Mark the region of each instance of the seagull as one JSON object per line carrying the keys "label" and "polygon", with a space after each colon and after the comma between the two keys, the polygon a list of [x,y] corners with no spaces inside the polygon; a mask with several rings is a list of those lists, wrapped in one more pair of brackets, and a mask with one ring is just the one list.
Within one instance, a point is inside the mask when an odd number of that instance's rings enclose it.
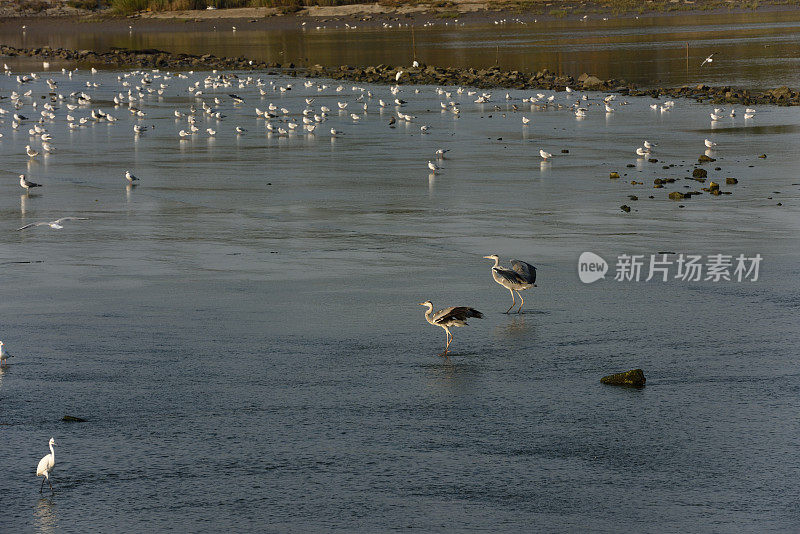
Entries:
{"label": "seagull", "polygon": [[437,170],[437,166],[431,161],[429,160],[427,163],[428,168],[435,174]]}
{"label": "seagull", "polygon": [[435,155],[437,159],[444,159],[444,154],[450,151],[450,149],[438,149],[437,151],[436,149]]}
{"label": "seagull", "polygon": [[41,184],[35,183],[28,180],[26,178],[24,174],[20,174],[19,177],[20,181],[19,179],[20,186],[26,190],[26,192],[29,192],[30,188],[41,187]]}
{"label": "seagull", "polygon": [[637,147],[636,152],[637,155],[641,157],[643,157],[647,156],[649,152],[644,149],[641,147]]}
{"label": "seagull", "polygon": [[539,153],[541,157],[543,160],[547,160],[552,157],[552,154],[540,149]]}
{"label": "seagull", "polygon": [[644,140],[643,143],[644,148],[648,151],[649,151],[655,146],[659,146],[655,143],[652,143],[647,140]]}
{"label": "seagull", "polygon": [[524,116],[522,118],[522,122],[525,126],[526,125],[530,122],[530,119]]}
{"label": "seagull", "polygon": [[12,357],[14,356],[3,349],[4,344],[1,340],[0,342],[0,365],[2,365],[7,362],[6,361],[8,357]]}
{"label": "seagull", "polygon": [[49,222],[45,221],[33,223],[26,225],[17,229],[18,231],[32,227],[44,226],[45,225],[50,227],[54,229],[62,229],[63,227],[62,222],[69,220],[88,220],[88,218],[80,217],[65,217]]}
{"label": "seagull", "polygon": [[706,139],[705,138],[704,143],[707,148],[711,148],[717,145],[716,143],[708,139]]}
{"label": "seagull", "polygon": [[701,64],[700,67],[701,67],[707,63],[709,63],[713,62],[713,60],[712,58],[715,53],[713,53],[707,57]]}
{"label": "seagull", "polygon": [[128,170],[126,170],[125,175],[125,177],[129,183],[133,184],[135,182],[140,180]]}
{"label": "seagull", "polygon": [[446,346],[444,351],[438,355],[449,358],[447,355],[453,336],[448,328],[452,327],[461,327],[467,325],[466,319],[474,317],[477,318],[482,318],[483,314],[474,308],[466,307],[449,307],[433,313],[433,305],[430,300],[418,304],[428,308],[424,318],[431,324],[443,328],[446,332]]}
{"label": "seagull", "polygon": [[26,145],[26,152],[28,156],[32,158],[39,155],[39,152],[34,150],[29,146],[31,145]]}
{"label": "seagull", "polygon": [[531,287],[536,287],[536,268],[528,263],[518,260],[511,260],[512,269],[507,269],[499,265],[499,256],[495,254],[484,256],[484,258],[494,260],[494,264],[491,270],[493,278],[496,282],[509,290],[512,295],[512,306],[504,313],[508,314],[515,305],[515,299],[514,292],[520,297],[521,301],[517,313],[521,313],[521,311],[524,301],[519,291],[525,290]]}

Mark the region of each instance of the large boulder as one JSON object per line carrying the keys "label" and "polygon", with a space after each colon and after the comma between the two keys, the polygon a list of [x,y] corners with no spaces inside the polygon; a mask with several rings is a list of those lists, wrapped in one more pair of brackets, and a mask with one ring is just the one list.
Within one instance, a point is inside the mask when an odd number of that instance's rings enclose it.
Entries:
{"label": "large boulder", "polygon": [[630,387],[644,387],[646,380],[644,375],[642,369],[634,369],[629,371],[610,375],[601,378],[601,383],[609,385],[625,386]]}
{"label": "large boulder", "polygon": [[605,87],[604,82],[595,76],[587,76],[582,82],[583,88],[586,90],[603,90]]}

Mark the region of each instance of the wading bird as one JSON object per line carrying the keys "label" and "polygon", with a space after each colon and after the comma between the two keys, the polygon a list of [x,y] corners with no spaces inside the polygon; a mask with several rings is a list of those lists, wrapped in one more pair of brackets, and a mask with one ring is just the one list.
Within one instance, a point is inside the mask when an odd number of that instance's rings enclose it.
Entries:
{"label": "wading bird", "polygon": [[491,255],[485,256],[483,258],[495,260],[491,270],[494,280],[499,284],[509,290],[512,296],[512,306],[504,313],[508,314],[515,305],[515,293],[520,296],[521,302],[516,313],[520,313],[524,304],[524,300],[519,291],[525,290],[531,287],[537,287],[535,283],[536,279],[536,268],[530,264],[517,260],[511,260],[512,269],[507,269],[499,265],[499,256],[495,254]]}
{"label": "wading bird", "polygon": [[20,181],[19,179],[20,186],[26,190],[26,192],[29,192],[31,188],[41,187],[41,184],[35,183],[28,180],[23,173],[19,175]]}
{"label": "wading bird", "polygon": [[130,183],[132,184],[140,180],[128,170],[126,170],[125,175],[126,180]]}
{"label": "wading bird", "polygon": [[446,346],[444,351],[438,355],[446,357],[453,337],[449,329],[451,327],[461,327],[467,325],[466,320],[471,317],[482,318],[483,314],[477,310],[469,307],[449,307],[433,313],[433,305],[430,301],[426,301],[419,304],[428,308],[425,314],[426,321],[431,324],[443,328],[446,333]]}
{"label": "wading bird", "polygon": [[713,55],[716,53],[713,53],[706,58],[704,60],[701,64],[700,66],[702,67],[703,66],[707,63],[709,63],[713,62]]}
{"label": "wading bird", "polygon": [[1,340],[0,343],[0,365],[1,365],[5,364],[8,357],[13,357],[13,355],[4,350],[4,344]]}
{"label": "wading bird", "polygon": [[36,472],[36,476],[43,476],[42,483],[40,489],[40,493],[42,493],[44,483],[46,479],[49,485],[52,493],[53,492],[53,488],[49,478],[50,474],[54,467],[55,462],[54,447],[57,444],[52,436],[49,441],[50,454],[46,455],[39,461]]}

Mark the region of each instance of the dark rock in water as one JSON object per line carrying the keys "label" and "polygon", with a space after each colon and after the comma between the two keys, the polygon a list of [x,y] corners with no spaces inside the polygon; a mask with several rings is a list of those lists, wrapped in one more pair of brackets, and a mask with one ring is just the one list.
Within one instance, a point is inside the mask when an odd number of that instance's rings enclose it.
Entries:
{"label": "dark rock in water", "polygon": [[638,196],[634,195],[629,195],[628,199],[629,198],[632,201],[636,201],[638,200]]}
{"label": "dark rock in water", "polygon": [[621,207],[620,205],[620,209],[625,212],[628,213],[632,210],[631,209],[630,207],[626,205],[622,205]]}
{"label": "dark rock in water", "polygon": [[726,184],[731,185],[736,184],[738,183],[738,179],[730,177],[727,177],[726,180]]}
{"label": "dark rock in water", "polygon": [[561,152],[563,154],[568,154],[569,152],[569,150],[567,149],[562,149]]}
{"label": "dark rock in water", "polygon": [[653,163],[657,163],[658,161],[658,159],[654,158],[650,158],[649,157],[648,162]]}
{"label": "dark rock in water", "polygon": [[708,174],[706,170],[701,168],[695,168],[692,173],[692,177],[695,178],[706,178]]}
{"label": "dark rock in water", "polygon": [[766,159],[767,157],[767,155],[765,154],[761,154],[763,155],[757,156],[761,159]]}
{"label": "dark rock in water", "polygon": [[659,178],[655,178],[657,179],[654,179],[654,184],[659,185],[663,184],[663,180]]}
{"label": "dark rock in water", "polygon": [[610,179],[616,179],[620,178],[620,176],[618,172],[611,172],[610,175]]}
{"label": "dark rock in water", "polygon": [[670,192],[668,196],[669,196],[669,199],[676,200],[680,200],[685,198],[687,197],[683,194],[679,192]]}
{"label": "dark rock in water", "polygon": [[635,167],[635,164],[627,164],[626,166],[627,168],[631,168]]}
{"label": "dark rock in water", "polygon": [[719,190],[719,184],[715,182],[711,181],[709,185],[709,189],[712,191],[715,190]]}
{"label": "dark rock in water", "polygon": [[698,157],[698,163],[713,162],[717,160],[704,154]]}
{"label": "dark rock in water", "polygon": [[640,388],[645,386],[646,379],[642,369],[634,369],[629,371],[605,376],[601,379],[601,383],[609,385],[623,386]]}
{"label": "dark rock in water", "polygon": [[68,415],[64,415],[62,418],[62,422],[77,422],[75,423],[83,422],[87,422],[87,420],[82,418],[77,417]]}

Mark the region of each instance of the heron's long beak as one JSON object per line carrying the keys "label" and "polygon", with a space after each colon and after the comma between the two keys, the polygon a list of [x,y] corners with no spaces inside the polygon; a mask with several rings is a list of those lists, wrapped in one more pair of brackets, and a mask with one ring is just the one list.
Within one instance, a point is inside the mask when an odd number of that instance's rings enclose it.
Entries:
{"label": "heron's long beak", "polygon": [[490,256],[483,256],[483,258],[488,259],[494,259]]}
{"label": "heron's long beak", "polygon": [[420,302],[422,303],[418,303],[418,305],[425,305],[425,303],[424,303]]}

